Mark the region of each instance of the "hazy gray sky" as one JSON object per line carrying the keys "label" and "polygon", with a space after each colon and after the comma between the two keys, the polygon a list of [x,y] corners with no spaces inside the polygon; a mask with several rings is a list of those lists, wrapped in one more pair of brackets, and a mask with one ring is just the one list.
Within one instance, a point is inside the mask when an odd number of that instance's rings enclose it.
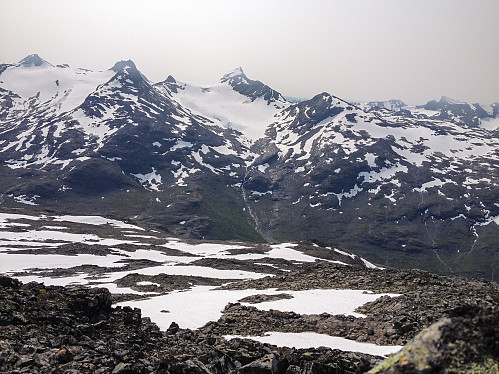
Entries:
{"label": "hazy gray sky", "polygon": [[162,81],[170,74],[180,80],[202,83],[215,83],[224,74],[241,65],[250,78],[260,80],[287,96],[310,97],[323,91],[348,99],[375,100],[397,98],[415,104],[445,95],[466,101],[488,103],[499,100],[499,0],[201,0],[0,0],[0,63],[13,63],[34,52],[53,64],[67,63],[72,66],[100,70],[110,68],[118,60],[131,59],[151,81]]}

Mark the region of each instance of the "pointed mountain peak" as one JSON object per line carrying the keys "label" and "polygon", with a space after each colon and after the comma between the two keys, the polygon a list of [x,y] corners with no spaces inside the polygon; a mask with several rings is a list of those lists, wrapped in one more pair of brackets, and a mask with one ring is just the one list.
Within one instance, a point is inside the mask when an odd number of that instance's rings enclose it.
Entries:
{"label": "pointed mountain peak", "polygon": [[163,81],[155,84],[155,86],[158,86],[163,88],[161,89],[166,89],[166,92],[170,91],[175,93],[179,93],[178,92],[179,85],[178,85],[176,80],[175,79],[172,75],[168,75],[168,77]]}
{"label": "pointed mountain peak", "polygon": [[246,78],[247,80],[247,77],[244,72],[242,68],[243,67],[238,67],[231,72],[224,75],[221,79],[221,81],[222,83],[233,79],[236,78]]}
{"label": "pointed mountain peak", "polygon": [[36,54],[32,54],[27,56],[19,62],[19,65],[21,65],[25,67],[37,66],[41,66],[45,64],[50,64],[46,61]]}
{"label": "pointed mountain peak", "polygon": [[150,83],[148,79],[139,71],[133,61],[129,60],[124,61],[120,61],[115,64],[110,70],[116,72],[116,76],[119,77],[118,79],[125,81],[129,79],[136,84],[143,82],[147,82]]}
{"label": "pointed mountain peak", "polygon": [[168,75],[167,80],[166,78],[166,82],[170,83],[174,83],[175,85],[176,81],[175,79],[172,75]]}
{"label": "pointed mountain peak", "polygon": [[243,95],[249,97],[253,101],[260,97],[262,97],[269,104],[274,101],[280,101],[285,102],[285,100],[279,92],[275,91],[268,86],[257,80],[253,80],[248,78],[241,67],[239,67],[229,73],[224,75],[220,81],[222,83],[227,83],[236,91]]}
{"label": "pointed mountain peak", "polygon": [[129,60],[124,61],[124,60],[116,63],[111,69],[112,70],[116,72],[120,72],[126,69],[126,68],[130,68],[134,70],[138,70],[137,69],[133,61]]}

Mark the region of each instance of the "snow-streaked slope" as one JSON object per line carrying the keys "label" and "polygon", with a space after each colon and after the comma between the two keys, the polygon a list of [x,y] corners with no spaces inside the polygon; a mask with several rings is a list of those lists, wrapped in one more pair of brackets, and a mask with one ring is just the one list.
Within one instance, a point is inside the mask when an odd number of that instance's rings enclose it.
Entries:
{"label": "snow-streaked slope", "polygon": [[[73,169],[74,164],[90,161],[97,151],[105,154],[104,158],[112,162],[127,162],[127,155],[119,156],[124,151],[119,147],[131,148],[122,142],[130,142],[130,136],[139,137],[132,142],[138,147],[142,147],[141,155],[147,154],[156,159],[153,165],[133,168],[124,173],[135,179],[148,190],[157,191],[163,188],[166,179],[163,164],[167,163],[168,174],[172,173],[177,180],[172,185],[183,185],[189,175],[203,170],[217,174],[234,174],[243,162],[237,158],[242,154],[248,157],[247,149],[237,140],[238,134],[207,118],[196,115],[156,87],[140,73],[132,61],[121,61],[105,72],[95,72],[58,65],[54,66],[36,56],[29,56],[18,64],[7,66],[0,76],[5,94],[5,112],[0,121],[0,132],[5,135],[0,144],[0,153],[4,152],[7,166],[13,169],[26,168],[56,168],[64,171]],[[189,156],[176,150],[175,143],[180,144],[191,144]],[[169,150],[178,156],[167,162],[155,155],[160,151],[165,157]],[[38,204],[32,197],[13,196],[20,202]],[[226,84],[220,85],[241,97]],[[149,140],[140,135],[145,133],[151,134]],[[115,141],[116,138],[128,137],[126,141]],[[261,112],[252,108],[255,113]]]}
{"label": "snow-streaked slope", "polygon": [[[279,158],[282,162],[296,165],[295,171],[310,175],[316,167],[318,161],[332,164],[340,159],[350,163],[353,156],[356,162],[368,164],[366,170],[359,170],[357,179],[359,184],[343,191],[331,192],[339,198],[351,198],[361,191],[363,184],[374,185],[391,182],[398,184],[396,174],[407,173],[410,166],[419,167],[433,163],[447,161],[462,163],[485,158],[489,166],[495,169],[495,165],[488,162],[499,159],[499,139],[490,136],[488,131],[463,127],[448,121],[431,121],[415,119],[406,119],[402,122],[390,117],[382,119],[370,113],[366,113],[356,107],[336,98],[323,93],[310,100],[294,105],[279,114],[275,123],[271,126],[275,131],[270,143],[275,145],[279,150]],[[391,152],[395,160],[381,161],[380,152]],[[450,165],[439,171],[455,173],[455,166]],[[335,172],[341,176],[342,168],[337,168]]]}
{"label": "snow-streaked slope", "polygon": [[[468,159],[488,155],[496,159],[495,154],[499,146],[499,140],[490,138],[490,134],[476,130],[466,129],[451,122],[441,121],[437,123],[406,119],[404,123],[390,122],[364,112],[340,99],[323,94],[322,99],[327,105],[327,110],[334,112],[325,118],[318,120],[314,118],[317,110],[314,102],[303,102],[290,108],[280,114],[272,127],[276,129],[275,145],[280,149],[282,157],[288,158],[293,157],[299,160],[307,160],[313,150],[317,153],[323,148],[336,147],[347,155],[373,144],[378,140],[383,139],[394,138],[393,150],[403,159],[411,164],[419,166],[424,162],[430,162],[435,153],[454,159]],[[415,150],[417,145],[422,146],[423,150]],[[316,102],[321,99],[316,98]]]}

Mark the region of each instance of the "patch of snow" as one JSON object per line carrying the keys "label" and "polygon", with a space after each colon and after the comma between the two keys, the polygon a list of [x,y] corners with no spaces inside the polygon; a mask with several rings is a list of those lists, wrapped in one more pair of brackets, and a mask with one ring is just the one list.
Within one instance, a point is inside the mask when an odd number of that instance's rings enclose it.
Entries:
{"label": "patch of snow", "polygon": [[[380,270],[384,269],[384,268],[377,266],[373,264],[367,260],[361,257],[359,257],[367,268],[374,269],[380,269]],[[404,244],[403,246],[405,246]]]}
{"label": "patch of snow", "polygon": [[358,193],[363,191],[363,188],[359,188],[357,184],[351,190],[347,192],[337,193],[330,193],[333,194],[337,197],[339,201],[339,205],[341,206],[341,203],[342,199],[347,198],[351,198],[357,195]]}
{"label": "patch of snow", "polygon": [[413,190],[418,192],[422,192],[427,190],[428,188],[439,187],[443,186],[446,182],[438,178],[434,178],[432,181],[424,183],[420,188],[414,188]]}
{"label": "patch of snow", "polygon": [[477,225],[482,226],[487,225],[491,223],[494,223],[499,226],[499,216],[493,216],[495,217],[490,217],[485,221],[481,223],[477,223]]}
{"label": "patch of snow", "polygon": [[33,195],[31,198],[25,195],[21,195],[17,196],[13,196],[14,200],[20,203],[28,205],[38,205],[35,201],[37,200],[35,199],[41,196],[37,195]]}
{"label": "patch of snow", "polygon": [[[201,327],[210,321],[215,321],[219,319],[225,306],[231,302],[236,302],[245,297],[258,294],[270,295],[284,292],[273,289],[259,290],[250,289],[246,290],[218,290],[210,286],[197,286],[187,291],[180,292],[176,291],[169,294],[155,297],[147,300],[128,301],[117,304],[122,306],[126,305],[141,308],[143,315],[151,318],[161,329],[166,330],[173,321],[183,328],[197,329]],[[384,295],[367,293],[361,290],[309,290],[305,291],[283,291],[294,297],[288,300],[280,300],[255,304],[250,304],[262,310],[274,309],[284,311],[293,311],[304,314],[319,314],[324,313],[363,316],[353,311],[358,307],[370,301],[373,301]],[[169,310],[166,314],[160,311]],[[290,301],[283,304],[282,301]]]}
{"label": "patch of snow", "polygon": [[346,351],[359,352],[371,355],[386,356],[397,352],[403,348],[402,346],[381,346],[371,343],[359,342],[340,337],[332,336],[324,334],[320,334],[313,332],[290,333],[278,332],[267,332],[262,336],[251,336],[229,335],[223,337],[229,340],[234,338],[249,339],[263,343],[275,345],[279,347],[290,347],[298,349],[304,349],[324,347]]}
{"label": "patch of snow", "polygon": [[190,142],[186,142],[181,140],[179,140],[175,145],[170,148],[171,153],[172,152],[178,149],[185,148],[190,148],[194,145]]}
{"label": "patch of snow", "polygon": [[147,286],[152,285],[160,287],[160,284],[148,281],[140,281],[135,284],[138,286]]}
{"label": "patch of snow", "polygon": [[139,181],[144,187],[145,188],[150,190],[159,191],[159,186],[162,184],[161,175],[155,171],[157,170],[153,166],[152,168],[152,172],[145,174],[139,174],[141,173],[133,174],[131,172],[131,176],[132,175],[138,179]]}
{"label": "patch of snow", "polygon": [[281,258],[289,261],[306,262],[316,262],[317,258],[302,253],[292,248],[297,244],[284,243],[282,244],[270,245],[271,249],[268,253],[270,258]]}
{"label": "patch of snow", "polygon": [[364,179],[363,183],[372,183],[385,180],[390,179],[395,175],[400,172],[407,173],[409,169],[405,166],[400,164],[387,168],[382,168],[378,171],[363,172],[359,173],[358,177],[363,177]]}
{"label": "patch of snow", "polygon": [[334,248],[334,251],[342,255],[350,257],[350,258],[355,259],[356,255],[345,252],[336,248]]}
{"label": "patch of snow", "polygon": [[257,167],[260,172],[264,173],[265,171],[269,166],[269,165],[270,164],[266,163],[262,165],[258,165],[258,167]]}
{"label": "patch of snow", "polygon": [[95,225],[104,225],[108,224],[115,227],[123,229],[130,229],[144,231],[144,229],[138,226],[130,224],[120,221],[99,216],[81,216],[65,215],[60,216],[55,216],[51,218],[55,221],[64,222],[69,222],[86,224]]}

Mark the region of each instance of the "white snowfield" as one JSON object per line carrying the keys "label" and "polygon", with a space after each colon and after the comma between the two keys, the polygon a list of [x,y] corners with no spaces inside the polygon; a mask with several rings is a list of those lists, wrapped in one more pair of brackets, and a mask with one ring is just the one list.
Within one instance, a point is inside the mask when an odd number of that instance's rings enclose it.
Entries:
{"label": "white snowfield", "polygon": [[[214,121],[224,128],[231,128],[240,131],[250,140],[255,140],[263,137],[268,125],[274,122],[274,118],[281,110],[290,105],[290,103],[282,102],[268,104],[263,98],[258,98],[253,101],[249,98],[237,92],[227,83],[221,83],[209,85],[198,85],[191,83],[177,82],[181,88],[177,90],[177,93],[171,92],[173,98],[183,106],[190,109],[194,114],[201,115]],[[164,91],[168,89],[158,84],[159,89]]]}
{"label": "white snowfield", "polygon": [[272,344],[278,346],[282,346],[293,347],[298,349],[303,348],[311,348],[328,347],[332,349],[337,349],[347,351],[355,351],[373,355],[384,356],[398,352],[403,346],[382,346],[370,343],[353,341],[345,338],[332,336],[324,334],[320,334],[313,332],[290,333],[280,332],[266,332],[264,336],[252,336],[230,335],[223,336],[227,339],[242,338],[255,340],[264,343]]}
{"label": "white snowfield", "polygon": [[298,291],[269,289],[261,290],[250,289],[244,290],[217,290],[213,287],[205,286],[197,286],[187,291],[181,291],[144,300],[123,302],[117,305],[127,305],[140,308],[162,329],[167,329],[173,321],[178,323],[180,327],[194,329],[199,328],[211,321],[215,321],[219,319],[225,306],[229,303],[234,303],[245,297],[262,294],[271,295],[286,293],[293,298],[254,304],[242,303],[244,305],[254,306],[261,310],[277,310],[285,312],[293,312],[301,314],[319,314],[324,313],[350,315],[361,318],[366,316],[355,312],[355,309],[382,296],[388,295],[393,297],[400,296],[396,294],[375,294],[360,290],[347,290],[321,289]]}
{"label": "white snowfield", "polygon": [[[249,271],[216,269],[206,266],[193,266],[191,262],[204,258],[248,260],[264,264],[266,259],[282,259],[298,262],[312,262],[318,260],[295,249],[296,244],[287,243],[270,245],[265,252],[248,253],[251,245],[240,243],[206,243],[192,244],[179,239],[165,237],[149,230],[145,236],[144,229],[135,225],[98,216],[51,216],[45,215],[35,216],[0,212],[0,274],[26,273],[15,277],[24,282],[36,281],[51,285],[84,285],[105,287],[114,293],[126,293],[147,296],[141,300],[123,302],[118,304],[141,308],[143,316],[149,317],[162,329],[167,329],[173,321],[183,328],[197,329],[209,322],[218,320],[227,303],[235,303],[248,296],[259,295],[289,294],[291,298],[254,304],[242,303],[263,310],[272,309],[303,314],[316,314],[325,313],[350,315],[361,318],[365,316],[355,312],[358,307],[384,295],[362,290],[317,289],[302,291],[268,289],[220,290],[213,286],[192,286],[186,290],[177,290],[163,295],[152,292],[147,293],[126,287],[118,287],[115,281],[131,274],[150,276],[161,274],[195,276],[222,279],[232,282],[236,280],[256,279],[269,275]],[[380,347],[312,333],[289,334],[271,333],[264,337],[249,338],[284,346],[314,347],[321,346],[383,355],[399,349],[401,347]],[[60,247],[68,243],[96,244],[112,249],[109,253],[102,255],[83,253],[72,255],[57,252]],[[96,276],[81,268],[67,276],[52,277],[39,272],[54,269],[68,269],[82,265],[94,265],[108,269]],[[145,260],[156,261],[152,266],[131,270],[119,269],[125,265],[124,261]],[[79,234],[71,232],[75,223],[80,231],[87,224],[91,228],[104,229],[105,237],[97,233]],[[153,286],[159,283],[141,279],[136,286]],[[132,249],[124,250],[117,246],[128,244]],[[350,253],[334,250],[338,253],[352,257]],[[182,251],[177,255],[170,254],[171,250]],[[51,253],[38,253],[44,249],[50,249]],[[21,232],[8,230],[22,228]],[[154,250],[148,247],[155,243]],[[22,253],[29,249],[33,253]],[[39,228],[31,227],[36,223]]]}
{"label": "white snowfield", "polygon": [[50,105],[59,113],[66,112],[71,110],[82,104],[86,97],[97,89],[99,85],[105,83],[111,79],[116,72],[110,70],[95,72],[84,69],[72,68],[68,66],[54,66],[44,60],[41,65],[37,66],[32,65],[28,66],[21,64],[17,66],[8,67],[1,75],[0,87],[12,91],[20,96],[23,101],[38,95],[37,100],[42,103],[50,102]]}

